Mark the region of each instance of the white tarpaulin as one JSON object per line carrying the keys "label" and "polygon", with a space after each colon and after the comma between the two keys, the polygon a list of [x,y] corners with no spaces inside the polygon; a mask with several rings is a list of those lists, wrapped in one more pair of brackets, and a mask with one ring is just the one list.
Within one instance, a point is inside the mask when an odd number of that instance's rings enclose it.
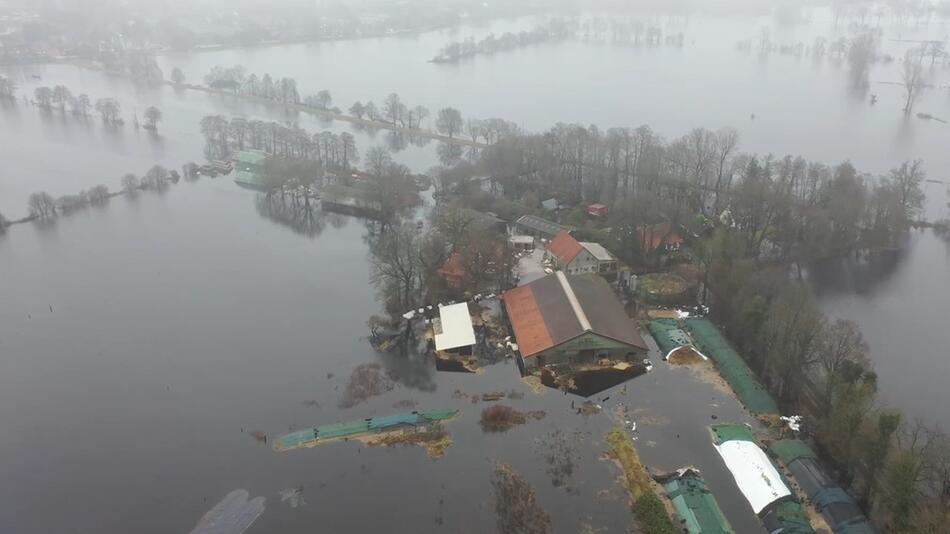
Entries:
{"label": "white tarpaulin", "polygon": [[779,474],[763,451],[753,442],[741,440],[731,440],[715,446],[717,450],[735,479],[740,490],[752,507],[755,513],[759,514],[766,506],[780,498],[790,495],[790,491],[782,481]]}
{"label": "white tarpaulin", "polygon": [[467,303],[462,303],[444,306],[439,309],[440,318],[439,325],[435,333],[435,342],[436,350],[450,350],[455,348],[474,345],[476,341]]}

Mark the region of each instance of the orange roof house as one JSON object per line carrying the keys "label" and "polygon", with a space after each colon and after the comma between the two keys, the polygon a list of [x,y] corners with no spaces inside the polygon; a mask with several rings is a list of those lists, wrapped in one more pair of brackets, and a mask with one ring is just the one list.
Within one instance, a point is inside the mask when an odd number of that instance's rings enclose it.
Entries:
{"label": "orange roof house", "polygon": [[554,256],[558,261],[560,265],[567,265],[571,263],[584,248],[575,238],[565,231],[560,231],[547,246],[548,252]]}

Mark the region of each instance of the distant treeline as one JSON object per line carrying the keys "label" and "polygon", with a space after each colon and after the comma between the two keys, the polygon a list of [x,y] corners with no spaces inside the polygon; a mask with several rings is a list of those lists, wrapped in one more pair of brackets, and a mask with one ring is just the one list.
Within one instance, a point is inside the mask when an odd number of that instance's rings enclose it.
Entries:
{"label": "distant treeline", "polygon": [[[41,86],[34,89],[32,100],[23,94],[23,101],[49,111],[57,110],[64,115],[67,111],[75,117],[87,118],[93,110],[99,114],[104,123],[114,126],[121,126],[125,122],[121,116],[121,104],[115,98],[107,97],[98,99],[93,103],[90,97],[86,93],[75,94],[67,87],[63,85],[50,86]],[[149,106],[143,112],[144,128],[157,131],[157,126],[163,117],[162,111],[154,106]],[[14,80],[0,75],[0,99],[15,101],[18,87]],[[137,116],[132,118],[137,128],[139,124]]]}
{"label": "distant treeline", "polygon": [[538,25],[530,30],[516,33],[508,32],[498,36],[493,33],[476,42],[473,37],[463,41],[450,43],[442,48],[431,61],[436,63],[453,62],[463,58],[478,55],[487,55],[522,47],[547,42],[554,42],[569,38],[574,34],[574,24],[564,19],[554,19],[544,24]]}

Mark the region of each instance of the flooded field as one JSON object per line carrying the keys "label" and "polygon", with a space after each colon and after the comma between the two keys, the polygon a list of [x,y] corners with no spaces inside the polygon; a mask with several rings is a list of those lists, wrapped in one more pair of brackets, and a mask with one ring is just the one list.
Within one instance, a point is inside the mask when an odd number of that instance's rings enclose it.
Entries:
{"label": "flooded field", "polygon": [[[366,224],[357,218],[326,214],[307,232],[292,231],[252,193],[224,178],[179,184],[162,194],[144,193],[42,224],[17,225],[0,238],[0,457],[18,460],[0,462],[0,532],[187,532],[218,504],[263,508],[248,533],[326,531],[492,532],[497,525],[497,481],[524,481],[556,532],[615,532],[634,528],[618,468],[602,458],[607,431],[628,418],[638,423],[635,446],[642,460],[655,471],[697,466],[736,532],[762,530],[709,439],[708,424],[751,420],[711,369],[666,364],[649,338],[654,371],[592,397],[586,406],[581,398],[523,384],[514,361],[502,361],[476,374],[438,373],[432,360],[377,354],[368,341],[367,319],[381,309],[370,280]],[[734,50],[736,40],[753,38],[770,19],[735,21],[699,18],[660,22],[688,36],[685,48],[644,50],[575,41],[532,47],[449,66],[424,61],[449,39],[526,27],[527,19],[415,36],[163,56],[162,68],[181,67],[193,82],[215,65],[245,64],[249,70],[298,77],[304,94],[328,87],[343,108],[356,99],[381,99],[392,90],[431,109],[456,104],[465,115],[506,118],[536,131],[562,121],[634,126],[647,122],[665,136],[676,137],[695,127],[737,127],[745,150],[797,154],[833,163],[850,158],[859,169],[881,173],[906,158],[924,158],[931,177],[940,178],[950,164],[947,125],[904,117],[899,109],[900,87],[871,85],[881,99],[875,108],[849,89],[845,67],[784,56],[761,58]],[[29,94],[36,85],[65,84],[75,93],[117,97],[128,115],[155,104],[165,112],[157,134],[42,111],[21,102],[0,108],[0,138],[6,161],[0,182],[0,211],[12,219],[25,215],[27,195],[41,189],[60,196],[101,183],[117,189],[120,176],[160,163],[172,169],[205,158],[198,120],[207,113],[297,123],[311,131],[353,131],[361,150],[390,143],[387,132],[369,133],[269,106],[167,87],[143,87],[121,78],[69,65],[35,65],[6,69]],[[861,265],[829,270],[827,284],[813,274],[826,312],[858,320],[869,339],[885,397],[914,414],[948,403],[943,375],[950,262],[947,243],[926,231],[914,233],[904,254],[864,277]],[[460,410],[443,428],[452,442],[437,459],[413,443],[374,448],[348,441],[277,453],[271,439],[292,430],[413,410]],[[525,414],[545,413],[500,432],[486,432],[481,425],[482,393],[507,392],[503,403]],[[400,149],[394,158],[419,173],[438,163],[437,142]],[[817,35],[841,35],[816,13],[816,27],[773,28],[776,40],[809,42]],[[938,116],[950,116],[950,99],[937,90],[926,93],[918,106]],[[928,189],[937,216],[946,213],[943,185]],[[871,82],[895,79],[896,66],[872,68]],[[888,35],[930,35],[940,29],[890,30]],[[605,80],[599,93],[581,88],[592,80]]]}

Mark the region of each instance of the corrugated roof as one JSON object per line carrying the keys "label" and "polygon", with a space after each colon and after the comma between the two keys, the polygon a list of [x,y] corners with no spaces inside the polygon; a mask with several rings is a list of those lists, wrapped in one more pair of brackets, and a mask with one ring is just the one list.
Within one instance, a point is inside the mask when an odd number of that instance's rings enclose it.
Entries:
{"label": "corrugated roof", "polygon": [[581,242],[580,245],[599,261],[613,261],[615,258],[608,250],[598,243],[590,242]]}
{"label": "corrugated roof", "polygon": [[559,272],[541,278],[523,286],[507,291],[504,295],[505,306],[523,357],[529,357],[589,332],[644,350],[646,345],[606,281],[595,275],[566,275]]}
{"label": "corrugated roof", "polygon": [[533,215],[525,215],[516,220],[517,225],[523,226],[538,232],[552,236],[556,235],[562,231],[566,231],[568,229],[556,223]]}
{"label": "corrugated roof", "polygon": [[476,341],[467,302],[439,307],[440,320],[435,335],[436,350],[448,350],[460,347],[474,345]]}
{"label": "corrugated roof", "polygon": [[583,246],[566,231],[560,231],[547,246],[548,251],[557,258],[561,265],[567,265],[583,250]]}

